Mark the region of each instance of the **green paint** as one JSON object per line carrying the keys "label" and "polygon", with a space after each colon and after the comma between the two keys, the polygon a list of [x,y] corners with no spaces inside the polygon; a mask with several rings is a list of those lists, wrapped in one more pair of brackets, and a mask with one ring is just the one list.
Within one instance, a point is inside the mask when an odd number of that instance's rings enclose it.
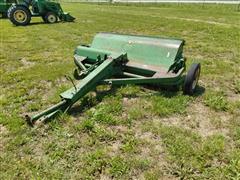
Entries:
{"label": "green paint", "polygon": [[8,10],[13,3],[17,3],[16,2],[15,0],[0,0],[0,13],[6,16]]}
{"label": "green paint", "polygon": [[129,60],[138,61],[145,64],[152,65],[162,66],[167,68],[175,62],[179,57],[176,56],[181,53],[184,42],[183,40],[171,39],[151,37],[142,36],[122,35],[113,34],[105,33],[98,33],[95,37],[91,47],[94,48],[103,50],[108,51],[120,53],[127,53]]}

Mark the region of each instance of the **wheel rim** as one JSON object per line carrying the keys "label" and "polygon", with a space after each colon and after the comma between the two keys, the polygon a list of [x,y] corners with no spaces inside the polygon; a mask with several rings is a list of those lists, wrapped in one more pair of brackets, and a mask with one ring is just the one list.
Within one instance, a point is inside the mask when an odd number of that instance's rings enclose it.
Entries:
{"label": "wheel rim", "polygon": [[52,14],[48,16],[48,22],[53,23],[57,22],[56,21],[56,16]]}
{"label": "wheel rim", "polygon": [[17,22],[22,23],[26,21],[27,19],[27,15],[25,11],[21,10],[18,10],[14,12],[14,18]]}
{"label": "wheel rim", "polygon": [[192,89],[193,91],[196,87],[199,79],[200,69],[198,68],[194,75],[194,80],[192,84]]}

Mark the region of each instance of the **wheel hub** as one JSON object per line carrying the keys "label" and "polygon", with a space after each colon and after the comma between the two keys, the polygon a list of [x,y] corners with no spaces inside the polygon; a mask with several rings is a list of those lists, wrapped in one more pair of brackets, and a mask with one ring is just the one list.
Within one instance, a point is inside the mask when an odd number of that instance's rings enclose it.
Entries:
{"label": "wheel hub", "polygon": [[48,20],[51,24],[52,23],[56,22],[56,17],[54,15],[50,15],[48,16]]}
{"label": "wheel hub", "polygon": [[200,70],[198,69],[195,74],[194,80],[192,84],[192,89],[195,89],[199,79]]}
{"label": "wheel hub", "polygon": [[17,10],[14,14],[14,18],[17,22],[21,23],[25,22],[27,18],[27,14],[22,10]]}

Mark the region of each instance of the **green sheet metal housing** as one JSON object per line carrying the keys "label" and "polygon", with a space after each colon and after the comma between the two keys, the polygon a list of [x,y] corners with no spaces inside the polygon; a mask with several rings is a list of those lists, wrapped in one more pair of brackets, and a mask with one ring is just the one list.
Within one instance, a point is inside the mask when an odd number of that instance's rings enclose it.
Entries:
{"label": "green sheet metal housing", "polygon": [[184,40],[171,39],[151,37],[141,36],[122,35],[116,34],[102,33],[98,33],[95,37],[92,44],[91,43],[91,48],[117,53],[127,53],[129,61],[137,61],[144,64],[164,67],[168,69],[174,62],[182,58],[182,55]]}

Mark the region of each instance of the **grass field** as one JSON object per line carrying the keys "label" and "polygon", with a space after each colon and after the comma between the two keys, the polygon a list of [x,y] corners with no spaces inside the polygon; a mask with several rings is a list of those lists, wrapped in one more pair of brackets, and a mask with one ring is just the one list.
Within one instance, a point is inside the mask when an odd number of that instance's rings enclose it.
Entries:
{"label": "grass field", "polygon": [[[77,18],[75,23],[59,23],[51,25],[43,24],[41,18],[35,18],[31,26],[23,27],[15,27],[6,19],[0,20],[0,79],[0,179],[141,179],[240,179],[240,12],[236,11],[236,6],[210,5],[136,5],[112,5],[82,4],[63,4],[63,8]],[[73,52],[76,45],[90,43],[96,32],[112,32],[182,38],[186,40],[185,53],[188,59],[188,65],[195,61],[201,62],[202,72],[197,93],[192,97],[182,95],[182,92],[175,92],[151,90],[140,86],[126,86],[95,96],[91,93],[74,107],[70,112],[39,127],[31,128],[26,125],[23,119],[25,114],[33,114],[44,109],[59,101],[58,94],[72,85],[64,78],[64,74],[71,75],[74,67],[73,58]]]}

